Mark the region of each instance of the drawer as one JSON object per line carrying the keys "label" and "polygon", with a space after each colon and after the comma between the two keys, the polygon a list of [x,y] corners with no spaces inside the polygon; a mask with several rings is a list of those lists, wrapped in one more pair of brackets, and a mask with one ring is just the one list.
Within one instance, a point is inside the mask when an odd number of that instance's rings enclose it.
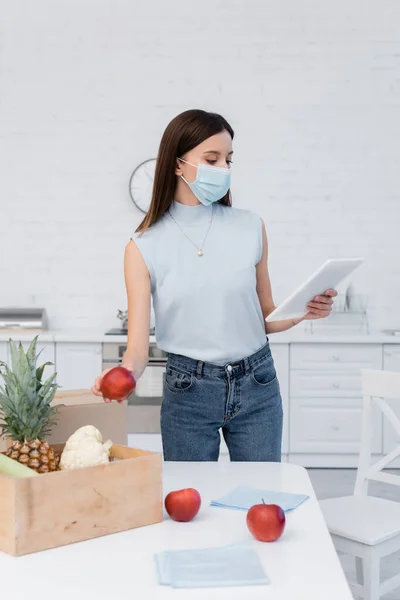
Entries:
{"label": "drawer", "polygon": [[383,361],[382,352],[382,346],[379,344],[339,344],[331,343],[327,344],[319,343],[302,343],[297,344],[291,344],[290,357],[290,363],[291,369],[330,369],[337,370],[339,366],[342,369],[358,371],[364,368],[382,368]]}
{"label": "drawer", "polygon": [[[360,449],[362,408],[362,399],[348,398],[337,398],[303,399],[291,399],[290,416],[290,453],[323,453],[346,454],[358,454]],[[373,453],[382,453],[382,415],[376,407],[373,421],[374,425],[372,445]]]}
{"label": "drawer", "polygon": [[290,398],[299,397],[354,397],[359,398],[362,394],[360,372],[355,372],[343,370],[338,371],[310,370],[293,370],[290,375]]}

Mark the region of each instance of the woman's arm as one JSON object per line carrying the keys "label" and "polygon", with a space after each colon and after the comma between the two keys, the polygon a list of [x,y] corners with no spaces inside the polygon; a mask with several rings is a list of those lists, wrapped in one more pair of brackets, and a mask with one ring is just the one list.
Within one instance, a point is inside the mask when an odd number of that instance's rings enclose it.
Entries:
{"label": "woman's arm", "polygon": [[[268,245],[264,221],[262,223],[262,244],[263,242],[262,256],[256,267],[257,287],[257,291],[264,319],[276,308],[273,299],[271,286],[268,269]],[[290,320],[277,321],[270,323],[265,323],[265,326],[267,334],[281,332],[290,329],[299,323],[304,319]]]}
{"label": "woman's arm", "polygon": [[[305,320],[325,318],[330,314],[333,302],[332,298],[337,296],[337,291],[330,289],[325,291],[323,295],[311,299],[307,306],[310,311],[301,318],[277,321],[269,323],[265,323],[265,327],[267,334],[282,332],[291,328]],[[263,245],[262,256],[256,268],[257,284],[257,291],[263,313],[264,319],[276,308],[273,301],[270,280],[268,270],[268,246],[265,225],[262,221],[262,237]]]}
{"label": "woman's arm", "polygon": [[136,244],[131,240],[125,248],[124,267],[125,285],[127,294],[128,308],[128,333],[127,348],[122,361],[122,365],[132,370],[136,381],[143,374],[148,362],[150,319],[151,295],[151,284],[149,271],[141,254]]}
{"label": "woman's arm", "polygon": [[[139,250],[134,242],[130,241],[125,248],[124,265],[125,283],[128,300],[128,335],[127,348],[123,356],[121,365],[132,372],[137,382],[148,364],[149,337],[150,323],[151,289],[150,274]],[[98,396],[102,396],[101,389],[101,380],[110,369],[105,369],[96,379],[91,392]],[[105,402],[110,402],[109,398],[104,398]]]}

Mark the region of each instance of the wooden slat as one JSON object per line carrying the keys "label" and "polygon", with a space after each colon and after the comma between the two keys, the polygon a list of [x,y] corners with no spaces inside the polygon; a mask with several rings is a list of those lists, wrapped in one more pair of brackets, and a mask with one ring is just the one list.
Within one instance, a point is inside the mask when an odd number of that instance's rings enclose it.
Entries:
{"label": "wooden slat", "polygon": [[90,389],[82,388],[83,389],[80,388],[76,389],[64,390],[62,389],[56,392],[55,396],[56,398],[80,396],[93,395]]}
{"label": "wooden slat", "polygon": [[127,448],[123,451],[117,444],[114,449],[117,454],[134,454],[139,457],[114,461],[107,465],[46,474],[36,478],[20,479],[16,482],[17,486],[16,508],[18,517],[18,537],[16,541],[16,554],[20,555],[97,537],[112,533],[159,522],[163,519],[162,496],[162,455]]}
{"label": "wooden slat", "polygon": [[16,551],[15,544],[15,524],[16,520],[15,513],[15,480],[9,476],[0,475],[0,550],[14,555]]}
{"label": "wooden slat", "polygon": [[104,402],[103,398],[93,394],[90,389],[74,389],[72,390],[61,390],[57,391],[52,402],[53,406],[54,405],[64,404],[69,406],[83,404],[95,404]]}
{"label": "wooden slat", "polygon": [[124,459],[135,458],[142,456],[151,456],[155,454],[152,452],[134,448],[125,446],[118,444],[113,444],[110,449],[110,453],[112,457],[120,459]]}

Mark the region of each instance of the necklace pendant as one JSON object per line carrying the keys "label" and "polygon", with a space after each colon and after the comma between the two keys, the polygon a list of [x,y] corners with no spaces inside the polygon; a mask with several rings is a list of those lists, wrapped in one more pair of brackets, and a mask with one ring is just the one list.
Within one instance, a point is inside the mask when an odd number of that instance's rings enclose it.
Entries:
{"label": "necklace pendant", "polygon": [[202,257],[203,256],[203,252],[200,248],[197,253],[199,257]]}

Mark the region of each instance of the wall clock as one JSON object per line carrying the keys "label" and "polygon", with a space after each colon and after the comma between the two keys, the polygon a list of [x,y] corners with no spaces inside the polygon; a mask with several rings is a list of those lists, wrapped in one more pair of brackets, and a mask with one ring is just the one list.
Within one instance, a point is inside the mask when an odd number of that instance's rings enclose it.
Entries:
{"label": "wall clock", "polygon": [[138,165],[133,172],[130,178],[129,185],[129,192],[132,200],[139,210],[146,214],[147,213],[151,202],[154,179],[156,162],[156,159],[152,158],[145,161]]}

